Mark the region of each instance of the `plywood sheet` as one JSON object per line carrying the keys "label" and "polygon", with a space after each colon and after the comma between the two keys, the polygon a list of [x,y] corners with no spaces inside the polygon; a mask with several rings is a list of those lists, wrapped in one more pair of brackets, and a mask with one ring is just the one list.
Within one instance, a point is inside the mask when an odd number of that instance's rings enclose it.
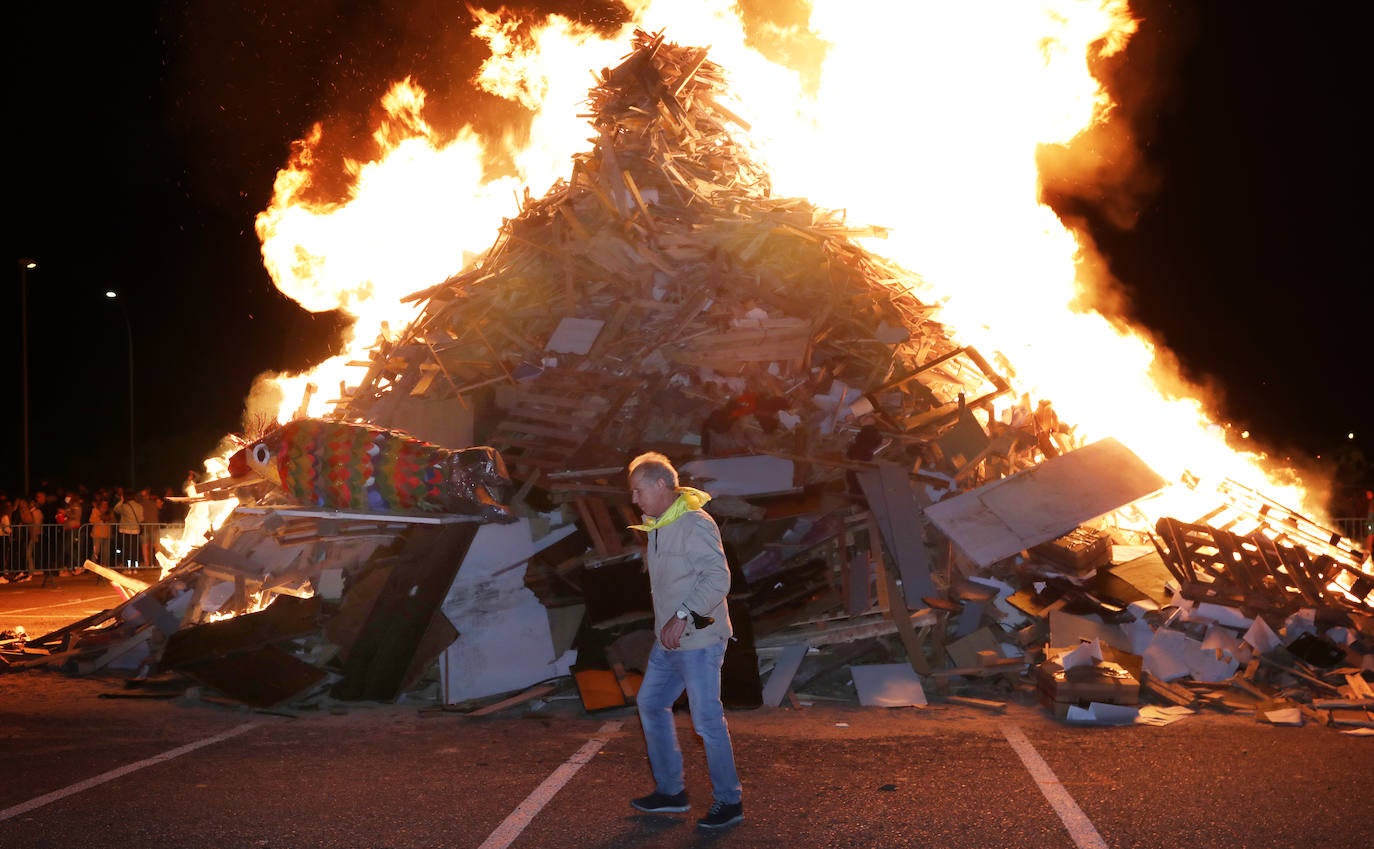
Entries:
{"label": "plywood sheet", "polygon": [[877,469],[859,472],[857,477],[869,507],[877,521],[887,548],[894,560],[902,580],[901,587],[907,608],[915,610],[926,606],[923,598],[938,595],[930,571],[930,556],[925,546],[921,507],[906,470],[891,463],[881,463]]}
{"label": "plywood sheet", "polygon": [[[546,679],[567,674],[573,656],[556,654],[549,614],[524,582],[528,561],[536,552],[527,518],[510,524],[487,524],[480,527],[441,608],[460,634],[445,650],[441,661],[445,702],[451,704],[525,688]],[[575,530],[570,525],[540,540],[545,546]]]}
{"label": "plywood sheet", "polygon": [[583,355],[588,353],[605,324],[603,320],[569,317],[563,317],[547,344],[545,351]]}
{"label": "plywood sheet", "polygon": [[867,706],[890,707],[923,706],[928,703],[919,677],[908,663],[853,666],[849,667],[861,705]]}
{"label": "plywood sheet", "polygon": [[780,705],[801,663],[809,651],[809,647],[805,642],[784,647],[763,690],[762,699],[764,705],[776,707]]}
{"label": "plywood sheet", "polygon": [[1058,538],[1079,525],[1163,488],[1165,481],[1119,441],[1108,438],[1044,462],[1035,467],[932,505],[925,511],[926,517],[951,539],[958,548],[981,568],[1032,546]]}

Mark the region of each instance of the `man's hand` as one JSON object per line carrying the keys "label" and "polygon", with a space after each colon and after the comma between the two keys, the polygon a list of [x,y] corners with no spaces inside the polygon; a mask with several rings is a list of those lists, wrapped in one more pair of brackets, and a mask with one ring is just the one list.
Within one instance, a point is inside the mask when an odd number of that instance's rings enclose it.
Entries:
{"label": "man's hand", "polygon": [[674,616],[663,626],[659,639],[666,649],[676,649],[680,647],[681,638],[687,629],[687,621]]}

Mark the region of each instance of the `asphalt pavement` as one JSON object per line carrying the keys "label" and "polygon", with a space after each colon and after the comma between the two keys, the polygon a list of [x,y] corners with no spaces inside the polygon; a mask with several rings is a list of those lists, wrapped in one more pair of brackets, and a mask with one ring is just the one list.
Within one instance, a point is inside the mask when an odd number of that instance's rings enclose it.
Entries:
{"label": "asphalt pavement", "polygon": [[[125,598],[107,581],[82,569],[74,574],[66,573],[52,576],[46,585],[40,575],[21,582],[0,584],[0,634],[21,626],[30,637],[38,637],[94,614],[113,607]],[[146,582],[156,581],[156,571],[134,572],[130,574]]]}
{"label": "asphalt pavement", "polygon": [[[744,823],[723,833],[702,833],[693,824],[710,803],[704,763],[687,714],[678,714],[693,809],[690,814],[653,816],[636,813],[627,800],[651,789],[642,736],[632,707],[588,715],[573,693],[479,719],[447,711],[424,699],[408,704],[338,703],[296,715],[252,711],[213,701],[183,682],[70,676],[50,669],[0,675],[0,846],[18,848],[303,847],[599,847],[1065,847],[1227,847],[1368,847],[1374,812],[1370,771],[1374,742],[1321,726],[1275,727],[1238,716],[1202,712],[1166,726],[1088,727],[1066,725],[1035,704],[1012,700],[1000,714],[958,705],[881,709],[840,702],[728,712],[746,800]],[[53,590],[0,586],[0,629],[60,610],[73,619],[117,596],[82,575]]]}

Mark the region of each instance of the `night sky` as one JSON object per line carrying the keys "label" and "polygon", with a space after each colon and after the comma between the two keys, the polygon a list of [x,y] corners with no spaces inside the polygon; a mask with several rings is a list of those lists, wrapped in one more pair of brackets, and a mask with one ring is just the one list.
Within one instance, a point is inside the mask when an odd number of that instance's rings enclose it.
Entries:
{"label": "night sky", "polygon": [[[328,119],[339,156],[366,142],[376,102],[391,83],[409,74],[429,93],[425,115],[436,127],[494,127],[514,118],[509,108],[467,85],[484,55],[461,4],[432,2],[193,2],[97,5],[7,4],[9,206],[5,236],[12,271],[0,303],[7,400],[1,425],[0,486],[14,494],[22,485],[19,257],[33,257],[41,266],[27,275],[31,481],[56,486],[129,482],[129,335],[133,335],[136,484],[176,485],[227,432],[236,431],[252,378],[265,370],[301,370],[330,353],[340,317],[306,312],[277,292],[262,265],[252,220],[270,201],[273,176],[313,122]],[[1275,453],[1329,460],[1356,447],[1374,459],[1374,406],[1370,399],[1371,295],[1367,166],[1358,153],[1368,100],[1358,32],[1336,2],[1176,4],[1145,0],[1131,4],[1143,22],[1125,55],[1102,66],[1141,157],[1131,185],[1084,187],[1046,167],[1046,199],[1096,243],[1123,296],[1101,306],[1145,326],[1176,354],[1189,376],[1222,394],[1219,419],[1249,430]],[[613,22],[617,6],[588,0],[558,6],[588,22]],[[752,0],[754,9],[787,0]]]}

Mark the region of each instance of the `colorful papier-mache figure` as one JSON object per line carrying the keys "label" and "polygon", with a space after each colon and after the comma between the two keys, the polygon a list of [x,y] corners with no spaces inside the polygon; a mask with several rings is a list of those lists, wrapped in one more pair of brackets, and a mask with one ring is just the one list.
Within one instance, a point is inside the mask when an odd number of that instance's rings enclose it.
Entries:
{"label": "colorful papier-mache figure", "polygon": [[230,458],[229,471],[235,478],[255,473],[280,487],[292,498],[303,504],[328,508],[379,511],[412,510],[476,515],[492,521],[507,522],[515,520],[504,501],[512,484],[499,451],[487,446],[451,449],[425,442],[405,433],[367,425],[302,418],[282,425],[241,449]]}

